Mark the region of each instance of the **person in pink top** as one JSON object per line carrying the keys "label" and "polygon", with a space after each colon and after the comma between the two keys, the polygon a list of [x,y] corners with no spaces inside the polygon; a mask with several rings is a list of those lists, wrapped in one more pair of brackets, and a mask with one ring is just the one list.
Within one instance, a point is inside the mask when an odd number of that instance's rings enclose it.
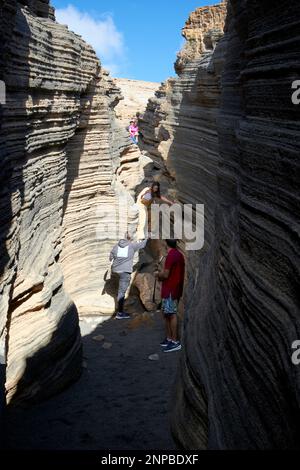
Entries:
{"label": "person in pink top", "polygon": [[134,144],[137,144],[138,142],[139,129],[136,122],[135,121],[131,121],[128,129],[130,134],[130,136]]}

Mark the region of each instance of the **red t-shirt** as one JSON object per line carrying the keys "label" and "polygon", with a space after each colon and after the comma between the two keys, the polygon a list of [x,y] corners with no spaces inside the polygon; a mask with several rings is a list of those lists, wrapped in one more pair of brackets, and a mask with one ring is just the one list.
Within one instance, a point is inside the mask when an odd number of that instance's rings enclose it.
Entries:
{"label": "red t-shirt", "polygon": [[181,298],[183,291],[184,278],[185,268],[185,263],[184,256],[176,249],[171,249],[168,254],[165,263],[164,269],[170,271],[169,277],[162,282],[162,290],[161,294],[163,299],[167,298],[171,295],[173,300],[178,300]]}

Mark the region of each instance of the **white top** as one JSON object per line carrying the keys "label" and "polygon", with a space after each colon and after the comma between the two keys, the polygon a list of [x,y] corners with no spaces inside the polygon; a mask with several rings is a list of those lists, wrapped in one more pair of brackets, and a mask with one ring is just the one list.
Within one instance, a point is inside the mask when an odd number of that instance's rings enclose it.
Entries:
{"label": "white top", "polygon": [[129,247],[128,246],[121,248],[123,247],[118,246],[117,257],[120,258],[127,258],[128,256]]}

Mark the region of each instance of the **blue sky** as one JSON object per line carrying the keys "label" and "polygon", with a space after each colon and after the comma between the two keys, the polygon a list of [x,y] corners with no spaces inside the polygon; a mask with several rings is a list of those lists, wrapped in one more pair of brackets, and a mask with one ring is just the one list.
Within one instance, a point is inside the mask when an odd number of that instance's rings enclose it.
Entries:
{"label": "blue sky", "polygon": [[176,58],[176,53],[180,50],[185,40],[181,37],[181,31],[190,12],[201,6],[219,3],[218,0],[213,1],[175,0],[51,0],[57,11],[57,20],[64,24],[68,24],[69,28],[84,37],[95,49],[104,66],[110,70],[113,76],[140,80],[160,82],[171,76],[175,75],[173,64]]}

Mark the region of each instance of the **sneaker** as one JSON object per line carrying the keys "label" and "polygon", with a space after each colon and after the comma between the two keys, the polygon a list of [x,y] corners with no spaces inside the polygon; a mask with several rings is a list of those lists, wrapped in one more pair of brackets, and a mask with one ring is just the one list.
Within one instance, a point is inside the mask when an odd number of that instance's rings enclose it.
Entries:
{"label": "sneaker", "polygon": [[132,318],[126,313],[124,312],[118,312],[118,313],[115,318],[119,320],[128,319]]}
{"label": "sneaker", "polygon": [[168,345],[171,341],[166,338],[165,340],[160,343],[160,346],[164,348],[168,346]]}
{"label": "sneaker", "polygon": [[181,350],[182,347],[180,342],[179,341],[175,342],[171,341],[164,349],[164,351],[165,353],[177,351]]}

